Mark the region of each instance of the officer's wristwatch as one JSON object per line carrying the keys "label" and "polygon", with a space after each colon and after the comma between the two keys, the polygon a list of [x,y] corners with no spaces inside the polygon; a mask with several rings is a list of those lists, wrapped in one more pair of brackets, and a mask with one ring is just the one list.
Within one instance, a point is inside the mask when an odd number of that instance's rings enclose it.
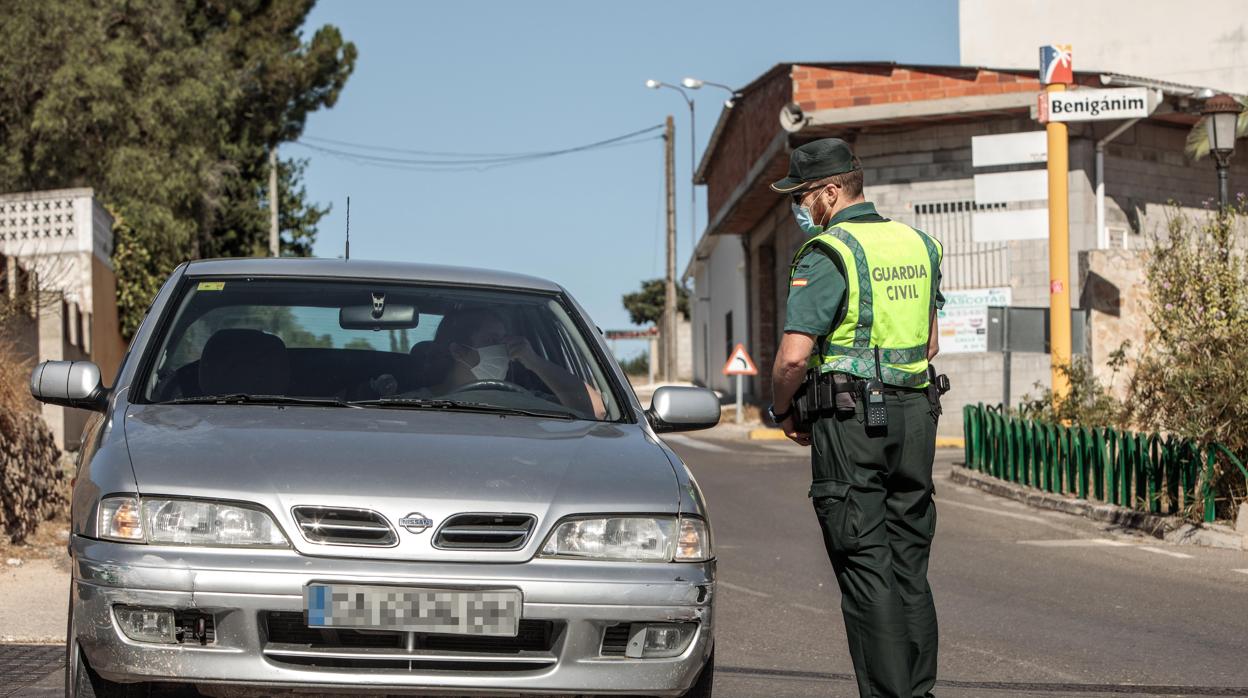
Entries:
{"label": "officer's wristwatch", "polygon": [[791,407],[785,412],[777,414],[774,408],[774,403],[767,406],[767,412],[768,416],[774,423],[779,424],[788,418],[792,413],[792,409]]}

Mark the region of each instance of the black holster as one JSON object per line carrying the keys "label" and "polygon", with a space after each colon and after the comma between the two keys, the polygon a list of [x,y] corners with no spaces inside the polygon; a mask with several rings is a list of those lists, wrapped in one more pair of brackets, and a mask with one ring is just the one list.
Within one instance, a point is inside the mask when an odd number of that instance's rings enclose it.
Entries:
{"label": "black holster", "polygon": [[929,382],[925,391],[934,415],[938,417],[942,414],[941,396],[949,391],[951,386],[948,376],[943,373],[938,375],[934,366],[929,363],[927,370]]}
{"label": "black holster", "polygon": [[823,373],[817,369],[810,369],[794,398],[793,407],[798,430],[808,431],[813,422],[821,416],[826,416],[834,412],[843,413],[853,413],[861,381],[840,373]]}

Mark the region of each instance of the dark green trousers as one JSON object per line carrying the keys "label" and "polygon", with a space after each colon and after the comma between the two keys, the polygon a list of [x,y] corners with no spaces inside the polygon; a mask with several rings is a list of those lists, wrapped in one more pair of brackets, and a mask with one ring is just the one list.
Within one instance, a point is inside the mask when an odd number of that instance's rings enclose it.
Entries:
{"label": "dark green trousers", "polygon": [[930,547],[936,524],[932,477],[937,415],[923,393],[887,395],[888,425],[884,430],[865,427],[862,404],[858,402],[854,413],[840,413],[817,420],[812,429],[812,500],[842,595],[842,610],[852,659],[861,697],[912,698],[929,697],[936,678],[938,635],[935,610],[927,576]]}

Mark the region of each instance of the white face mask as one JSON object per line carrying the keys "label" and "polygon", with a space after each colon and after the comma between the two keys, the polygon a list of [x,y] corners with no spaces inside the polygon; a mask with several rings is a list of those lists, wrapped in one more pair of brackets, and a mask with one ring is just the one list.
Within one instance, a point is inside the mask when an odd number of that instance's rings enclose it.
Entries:
{"label": "white face mask", "polygon": [[477,380],[502,380],[507,374],[511,362],[507,345],[501,343],[476,348],[478,363],[474,366],[467,366]]}

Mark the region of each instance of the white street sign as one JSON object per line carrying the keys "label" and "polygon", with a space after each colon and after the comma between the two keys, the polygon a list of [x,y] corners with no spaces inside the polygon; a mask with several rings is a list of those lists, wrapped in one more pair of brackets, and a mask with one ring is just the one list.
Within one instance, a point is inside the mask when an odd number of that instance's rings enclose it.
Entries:
{"label": "white street sign", "polygon": [[1040,120],[1058,122],[1101,120],[1117,120],[1147,117],[1158,104],[1146,87],[1107,89],[1081,89],[1041,94]]}
{"label": "white street sign", "polygon": [[1046,208],[1030,208],[1021,210],[976,211],[972,215],[972,240],[976,243],[1000,242],[1015,240],[1048,239],[1048,212]]}
{"label": "white street sign", "polygon": [[1039,131],[1012,133],[972,137],[972,165],[976,168],[1015,164],[1043,163],[1047,161],[1047,142],[1046,131]]}
{"label": "white street sign", "polygon": [[1047,200],[1048,182],[1047,171],[1043,169],[973,175],[974,199],[977,204],[984,204]]}
{"label": "white street sign", "polygon": [[991,288],[948,291],[944,292],[946,300],[945,307],[938,313],[941,354],[986,352],[988,348],[988,306],[1009,306],[1011,301],[1011,290],[1008,286]]}

